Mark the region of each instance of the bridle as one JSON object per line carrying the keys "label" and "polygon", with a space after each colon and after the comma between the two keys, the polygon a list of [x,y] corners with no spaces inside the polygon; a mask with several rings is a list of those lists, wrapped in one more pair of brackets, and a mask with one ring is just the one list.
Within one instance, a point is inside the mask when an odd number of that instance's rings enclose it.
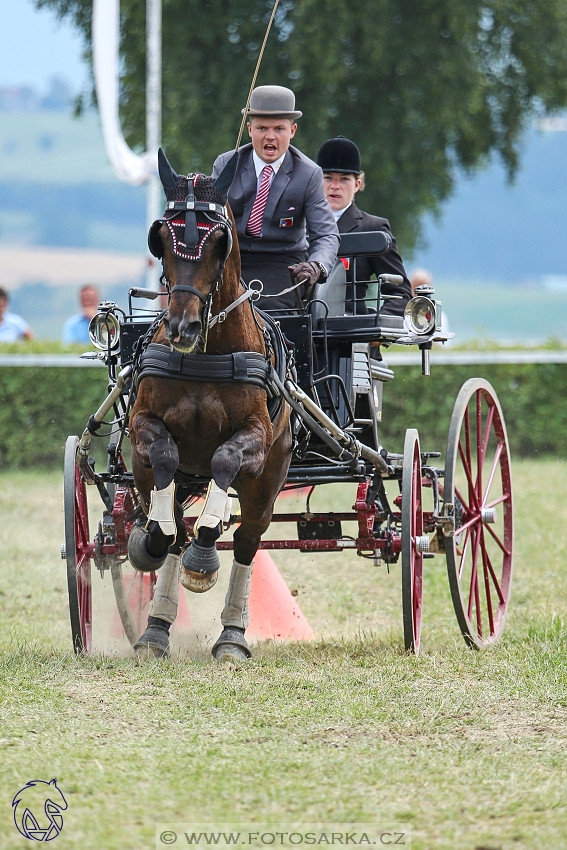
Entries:
{"label": "bridle", "polygon": [[[197,173],[188,175],[179,180],[176,188],[180,188],[181,181],[187,181],[187,193],[184,200],[167,200],[162,218],[153,222],[148,232],[148,244],[150,252],[163,263],[163,247],[157,231],[166,223],[172,237],[174,255],[183,260],[191,262],[200,262],[205,245],[213,233],[220,229],[225,231],[227,238],[226,250],[219,266],[216,277],[207,296],[191,284],[175,284],[172,288],[163,273],[162,278],[171,296],[175,292],[187,292],[194,295],[201,301],[203,308],[202,324],[205,332],[205,345],[209,322],[212,302],[222,283],[224,269],[233,246],[232,225],[226,205],[212,201],[198,200],[195,196],[195,188],[198,180],[204,176]],[[198,212],[201,220],[197,221]]]}

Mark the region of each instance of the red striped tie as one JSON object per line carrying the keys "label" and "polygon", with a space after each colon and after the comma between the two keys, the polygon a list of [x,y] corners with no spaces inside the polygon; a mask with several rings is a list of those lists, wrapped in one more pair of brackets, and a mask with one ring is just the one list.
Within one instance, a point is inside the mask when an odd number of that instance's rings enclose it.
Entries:
{"label": "red striped tie", "polygon": [[271,165],[266,165],[262,171],[260,185],[256,198],[254,202],[246,229],[247,234],[254,237],[260,237],[262,229],[262,219],[270,188],[270,180],[273,169]]}

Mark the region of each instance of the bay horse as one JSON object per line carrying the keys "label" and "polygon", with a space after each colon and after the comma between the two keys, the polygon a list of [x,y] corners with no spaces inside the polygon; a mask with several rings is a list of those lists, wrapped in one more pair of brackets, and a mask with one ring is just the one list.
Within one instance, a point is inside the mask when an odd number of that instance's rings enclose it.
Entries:
{"label": "bay horse", "polygon": [[[163,262],[163,277],[170,291],[169,307],[140,360],[137,393],[129,421],[134,482],[139,493],[145,521],[134,526],[128,545],[130,562],[140,571],[159,571],[147,628],[134,647],[140,657],[169,655],[169,628],[177,613],[179,558],[181,554],[181,584],[193,592],[203,592],[214,586],[220,564],[215,544],[230,516],[229,486],[237,492],[242,517],[233,537],[234,559],[221,621],[223,630],[212,651],[216,659],[245,659],[251,655],[244,633],[249,622],[248,599],[253,559],[272,517],[275,499],[285,483],[291,455],[292,440],[289,407],[281,396],[269,400],[273,350],[266,324],[254,308],[240,278],[240,258],[234,220],[226,199],[233,173],[228,165],[216,181],[201,174],[178,176],[160,148],[158,157],[159,173],[166,196],[165,214],[151,226],[148,239],[151,252]],[[208,486],[206,496],[188,548],[182,504]]]}

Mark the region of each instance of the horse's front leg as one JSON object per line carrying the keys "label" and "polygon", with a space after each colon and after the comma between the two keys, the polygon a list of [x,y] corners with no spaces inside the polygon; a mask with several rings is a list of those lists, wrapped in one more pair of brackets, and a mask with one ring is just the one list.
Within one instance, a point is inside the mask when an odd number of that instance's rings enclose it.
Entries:
{"label": "horse's front leg", "polygon": [[131,426],[133,474],[147,519],[145,525],[135,525],[129,540],[128,552],[131,563],[141,571],[157,570],[165,560],[170,547],[175,543],[178,553],[186,539],[181,507],[175,502],[175,490],[174,477],[179,461],[177,445],[161,420],[148,414],[139,414],[133,417]]}
{"label": "horse's front leg", "polygon": [[185,551],[182,558],[181,583],[188,589],[194,592],[202,592],[210,589],[216,582],[220,563],[216,549],[216,541],[222,532],[224,523],[230,520],[231,500],[228,495],[228,489],[236,475],[259,476],[263,469],[266,457],[271,445],[271,423],[260,418],[253,417],[228,440],[217,448],[211,460],[211,480],[202,509],[194,525],[193,538],[189,547]]}

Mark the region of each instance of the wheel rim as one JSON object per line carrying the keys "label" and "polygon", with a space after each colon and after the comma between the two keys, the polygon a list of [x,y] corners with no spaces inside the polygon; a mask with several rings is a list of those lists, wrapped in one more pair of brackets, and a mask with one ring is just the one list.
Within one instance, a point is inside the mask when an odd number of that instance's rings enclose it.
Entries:
{"label": "wheel rim", "polygon": [[76,653],[91,652],[92,630],[91,548],[89,542],[88,506],[85,483],[76,462],[76,453],[78,442],[77,437],[68,437],[65,451],[64,490],[65,531],[67,574],[70,616],[73,646]]}
{"label": "wheel rim", "polygon": [[448,572],[453,603],[461,631],[467,643],[475,648],[485,648],[496,641],[504,629],[511,585],[513,554],[513,505],[510,457],[505,424],[497,397],[489,383],[480,379],[472,379],[463,386],[455,404],[448,438],[445,477],[445,503],[454,514],[455,534],[445,539]]}
{"label": "wheel rim", "polygon": [[404,630],[404,642],[406,651],[418,654],[420,646],[422,603],[423,556],[420,545],[420,540],[423,536],[421,460],[418,433],[413,429],[407,429],[405,438],[402,477],[402,599]]}

